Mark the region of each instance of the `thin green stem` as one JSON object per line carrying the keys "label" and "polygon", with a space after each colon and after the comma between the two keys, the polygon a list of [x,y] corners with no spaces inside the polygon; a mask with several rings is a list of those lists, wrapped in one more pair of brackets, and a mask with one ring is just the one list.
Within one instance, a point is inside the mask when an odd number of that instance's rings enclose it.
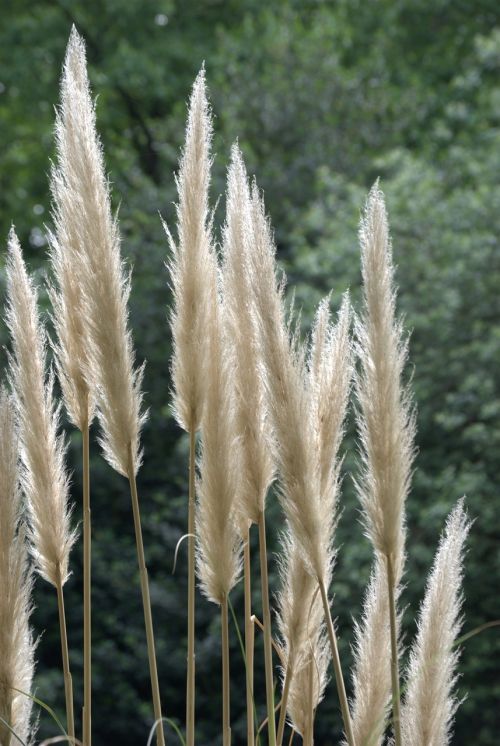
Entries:
{"label": "thin green stem", "polygon": [[386,561],[388,593],[390,622],[391,650],[391,670],[392,692],[393,728],[395,742],[395,746],[402,746],[401,728],[400,719],[400,689],[399,676],[398,653],[397,611],[396,609],[394,568],[392,556],[388,555]]}
{"label": "thin green stem", "polygon": [[229,656],[229,634],[228,611],[228,600],[225,594],[221,604],[222,650],[222,667],[223,689],[223,713],[222,717],[223,731],[223,746],[230,746],[231,742],[230,711],[230,679]]}
{"label": "thin green stem", "polygon": [[186,736],[187,746],[194,746],[195,736],[195,568],[195,552],[196,548],[195,531],[195,465],[196,445],[195,441],[196,435],[194,426],[191,425],[189,434],[190,438],[189,455],[189,485],[188,508],[188,624],[187,635],[188,639],[187,662],[186,695]]}
{"label": "thin green stem", "polygon": [[89,465],[89,425],[87,417],[82,430],[83,496],[83,540],[84,544],[83,581],[84,611],[83,617],[84,637],[84,696],[83,719],[83,740],[84,746],[91,746],[91,525]]}
{"label": "thin green stem", "polygon": [[128,473],[132,504],[135,533],[140,579],[147,643],[147,647],[153,702],[155,720],[160,722],[156,730],[157,746],[165,746],[161,708],[161,703],[158,678],[152,617],[147,568],[145,561],[139,503],[131,446],[129,444],[129,466]]}
{"label": "thin green stem", "polygon": [[266,696],[268,721],[268,746],[276,746],[276,728],[274,710],[274,696],[273,673],[271,620],[270,609],[267,560],[265,516],[264,511],[260,511],[258,524],[259,532],[259,541],[262,597],[263,613],[265,662]]}
{"label": "thin green stem", "polygon": [[280,713],[277,736],[277,746],[281,746],[283,740],[286,717],[288,697],[293,667],[292,656],[289,655],[286,669],[281,702]]}
{"label": "thin green stem", "polygon": [[250,524],[248,524],[244,545],[244,591],[245,613],[245,653],[246,675],[247,729],[247,744],[254,744],[254,706],[253,695],[254,675],[253,671],[254,663],[254,626],[252,622],[251,579],[250,531]]}
{"label": "thin green stem", "polygon": [[61,646],[65,694],[67,725],[67,732],[70,738],[74,740],[75,738],[72,679],[70,669],[68,643],[63,590],[62,574],[59,565],[57,568],[56,585],[58,605]]}
{"label": "thin green stem", "polygon": [[336,635],[331,615],[328,599],[324,582],[319,580],[319,585],[331,649],[332,657],[337,689],[341,708],[345,733],[349,746],[355,746],[354,738],[351,719],[345,687],[340,661]]}

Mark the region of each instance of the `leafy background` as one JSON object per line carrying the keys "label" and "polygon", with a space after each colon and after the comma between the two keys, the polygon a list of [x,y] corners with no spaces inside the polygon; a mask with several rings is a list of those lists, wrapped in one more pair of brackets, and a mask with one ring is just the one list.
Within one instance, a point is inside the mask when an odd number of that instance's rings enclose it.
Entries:
{"label": "leafy background", "polygon": [[[316,0],[126,0],[3,0],[0,35],[0,234],[15,222],[32,269],[43,286],[46,269],[45,223],[50,225],[49,160],[53,153],[52,127],[64,50],[73,21],[87,40],[89,67],[116,207],[120,209],[123,252],[133,266],[131,317],[139,360],[147,359],[145,386],[151,416],[144,432],[146,460],[139,479],[165,713],[182,725],[184,708],[186,555],[182,547],[175,575],[171,575],[175,546],[186,527],[187,445],[169,410],[170,337],[166,318],[170,299],[164,263],[168,251],[157,212],[173,224],[174,174],[183,137],[185,104],[193,78],[205,60],[215,118],[213,200],[217,227],[223,218],[225,170],[232,141],[238,137],[251,173],[256,173],[274,223],[280,259],[303,310],[304,329],[308,328],[316,301],[332,288],[334,304],[348,285],[357,305],[360,283],[357,224],[367,189],[380,176],[390,212],[401,310],[411,331],[411,373],[418,407],[418,457],[408,510],[409,533],[404,622],[407,647],[414,633],[414,618],[444,518],[456,499],[466,492],[473,525],[466,562],[464,631],[499,617],[500,279],[500,8],[496,0],[339,0],[331,2]],[[103,463],[94,440],[92,447],[93,556],[94,744],[145,744],[151,721],[148,674],[130,506],[126,483]],[[453,744],[498,744],[500,684],[497,672],[500,643],[493,628],[466,642],[460,664],[459,695],[466,698],[457,715]],[[357,615],[369,570],[370,550],[360,527],[350,473],[357,469],[352,421],[345,447],[344,510],[338,533],[340,547],[333,591],[343,661],[350,665],[351,618]],[[213,607],[200,597],[197,612],[197,743],[219,744],[219,623]],[[38,695],[61,712],[64,700],[54,594],[46,584],[37,581],[33,621],[40,635],[36,683]],[[73,552],[73,574],[68,586],[68,618],[77,712],[81,709],[82,659],[81,542]],[[237,639],[232,629],[232,703],[234,744],[244,743],[244,679]],[[338,744],[340,719],[331,686],[317,717],[316,744]],[[80,519],[79,437],[69,431],[76,520]],[[281,510],[270,497],[270,547],[275,550]],[[263,654],[256,648],[258,711],[263,715]],[[241,624],[242,590],[237,586],[232,597]],[[54,735],[53,725],[43,716],[39,735]],[[1,296],[6,292],[2,257],[0,268]],[[276,581],[276,562],[271,562],[271,583]],[[7,342],[2,321],[0,341]]]}

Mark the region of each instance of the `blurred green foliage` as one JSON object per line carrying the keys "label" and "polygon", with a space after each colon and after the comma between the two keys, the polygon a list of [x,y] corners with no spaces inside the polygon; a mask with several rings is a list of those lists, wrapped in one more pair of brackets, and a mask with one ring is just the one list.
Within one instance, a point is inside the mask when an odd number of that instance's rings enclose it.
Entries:
{"label": "blurred green foliage", "polygon": [[[157,211],[173,224],[174,179],[191,82],[204,60],[215,114],[213,203],[222,195],[215,217],[217,227],[223,218],[225,170],[232,141],[238,137],[249,166],[263,188],[276,231],[279,253],[308,326],[318,299],[332,288],[334,304],[348,285],[357,306],[360,281],[357,226],[365,195],[373,180],[380,176],[388,201],[399,287],[399,305],[411,334],[412,383],[418,405],[418,458],[408,510],[409,533],[404,622],[407,648],[414,632],[414,620],[445,514],[464,492],[474,519],[466,565],[464,631],[498,617],[500,446],[500,10],[496,0],[376,0],[262,2],[258,0],[6,0],[0,30],[0,233],[4,236],[13,221],[42,285],[46,265],[44,227],[50,220],[49,174],[54,113],[65,46],[73,21],[87,40],[90,74],[116,207],[120,209],[123,251],[133,266],[131,313],[139,360],[147,359],[145,390],[151,416],[144,432],[145,460],[139,479],[165,713],[182,724],[184,711],[186,556],[182,547],[175,575],[171,574],[175,545],[186,529],[187,444],[169,412],[169,293],[163,264],[168,252]],[[151,720],[148,672],[127,484],[102,462],[95,441],[92,446],[94,707],[95,744],[145,744]],[[500,645],[495,628],[466,642],[460,664],[459,695],[467,696],[458,713],[453,744],[498,744],[500,685],[497,673]],[[351,617],[357,615],[369,570],[370,548],[362,535],[350,473],[357,469],[353,421],[345,445],[344,511],[339,528],[339,551],[333,591],[345,670],[350,662]],[[219,623],[213,607],[200,597],[197,612],[197,698],[198,744],[219,744]],[[38,581],[33,621],[39,632],[37,694],[62,713],[63,695],[55,599],[49,586]],[[67,605],[77,710],[81,709],[82,659],[81,545],[74,550]],[[232,631],[233,743],[244,742],[244,676],[237,638]],[[316,744],[338,744],[340,719],[332,686],[317,716]],[[80,442],[69,432],[76,519],[80,519]],[[270,547],[275,550],[281,510],[270,498]],[[257,646],[256,690],[263,692],[263,654]],[[241,620],[242,592],[238,586],[232,599]],[[42,716],[40,735],[54,735],[52,724]],[[265,697],[256,696],[260,715]],[[272,561],[271,582],[278,576]]]}

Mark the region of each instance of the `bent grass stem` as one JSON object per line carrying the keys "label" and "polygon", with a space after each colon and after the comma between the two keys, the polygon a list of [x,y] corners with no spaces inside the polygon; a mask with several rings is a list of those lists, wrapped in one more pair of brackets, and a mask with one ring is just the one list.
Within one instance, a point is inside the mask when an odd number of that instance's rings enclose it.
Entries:
{"label": "bent grass stem", "polygon": [[60,566],[58,564],[56,574],[56,585],[58,605],[61,645],[63,669],[67,723],[67,731],[69,738],[74,741],[75,737],[72,679],[70,669],[68,643],[64,601],[63,584]]}
{"label": "bent grass stem", "polygon": [[149,666],[152,691],[155,721],[160,721],[157,730],[157,746],[165,746],[163,727],[162,722],[161,703],[156,660],[154,636],[149,587],[148,576],[145,558],[136,481],[131,447],[129,444],[129,466],[128,473],[132,503],[136,543],[145,625]]}
{"label": "bent grass stem", "polygon": [[345,733],[349,746],[355,746],[354,738],[351,719],[345,687],[340,661],[336,635],[331,615],[328,599],[324,582],[318,579],[321,595],[330,644],[337,689],[339,698]]}

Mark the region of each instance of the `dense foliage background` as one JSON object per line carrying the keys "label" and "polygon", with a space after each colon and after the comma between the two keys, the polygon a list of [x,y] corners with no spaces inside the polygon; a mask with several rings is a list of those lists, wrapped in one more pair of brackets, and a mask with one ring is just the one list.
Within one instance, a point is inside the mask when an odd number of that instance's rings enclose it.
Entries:
{"label": "dense foliage background", "polygon": [[[224,176],[231,143],[238,136],[250,170],[264,189],[276,232],[280,258],[303,309],[304,329],[308,327],[316,301],[332,287],[334,304],[348,285],[356,305],[359,294],[358,218],[367,190],[378,175],[387,196],[400,289],[399,304],[410,330],[413,385],[418,405],[418,457],[410,501],[404,623],[407,646],[414,632],[414,618],[445,514],[464,492],[474,524],[467,554],[464,632],[499,616],[500,368],[500,7],[496,0],[295,0],[263,2],[258,0],[4,0],[0,33],[0,234],[5,237],[12,220],[16,225],[31,265],[42,283],[46,268],[45,224],[50,222],[49,159],[53,151],[52,130],[61,63],[72,22],[86,38],[91,77],[116,206],[120,206],[123,252],[133,265],[131,316],[139,360],[147,359],[145,386],[150,418],[144,433],[145,463],[139,476],[165,714],[182,724],[184,707],[186,556],[182,547],[175,575],[171,574],[175,546],[186,527],[187,445],[169,410],[170,337],[166,318],[170,300],[164,263],[168,251],[157,211],[173,224],[174,177],[185,120],[185,104],[193,78],[205,60],[215,118],[213,202],[222,194],[216,213],[217,227],[224,215]],[[151,720],[146,652],[127,484],[101,460],[95,441],[92,448],[94,651],[94,744],[145,744]],[[500,648],[498,632],[493,628],[467,641],[462,653],[458,691],[465,699],[457,716],[453,744],[498,744],[500,683],[497,672]],[[350,472],[356,469],[352,423],[345,447],[344,511],[339,528],[339,553],[333,591],[344,665],[350,665],[351,616],[357,616],[369,569],[370,550],[360,528]],[[198,744],[219,744],[219,622],[213,606],[198,598],[197,698]],[[47,585],[37,580],[34,623],[39,633],[37,694],[62,714],[63,694],[55,596]],[[73,575],[68,585],[68,616],[77,710],[81,707],[82,602],[81,597],[81,545],[73,551]],[[236,635],[232,629],[232,691],[234,744],[244,741],[244,677]],[[321,746],[339,743],[339,718],[334,690],[330,689],[317,717],[316,743]],[[79,441],[71,431],[70,459],[74,473],[75,521],[80,517]],[[270,498],[270,546],[275,549],[281,510]],[[54,735],[54,726],[44,714],[39,734]],[[263,657],[257,649],[257,685],[263,685]],[[232,599],[239,614],[242,592],[238,586]],[[271,562],[271,581],[276,581],[276,562]],[[264,695],[258,697],[259,714],[263,713]]]}

